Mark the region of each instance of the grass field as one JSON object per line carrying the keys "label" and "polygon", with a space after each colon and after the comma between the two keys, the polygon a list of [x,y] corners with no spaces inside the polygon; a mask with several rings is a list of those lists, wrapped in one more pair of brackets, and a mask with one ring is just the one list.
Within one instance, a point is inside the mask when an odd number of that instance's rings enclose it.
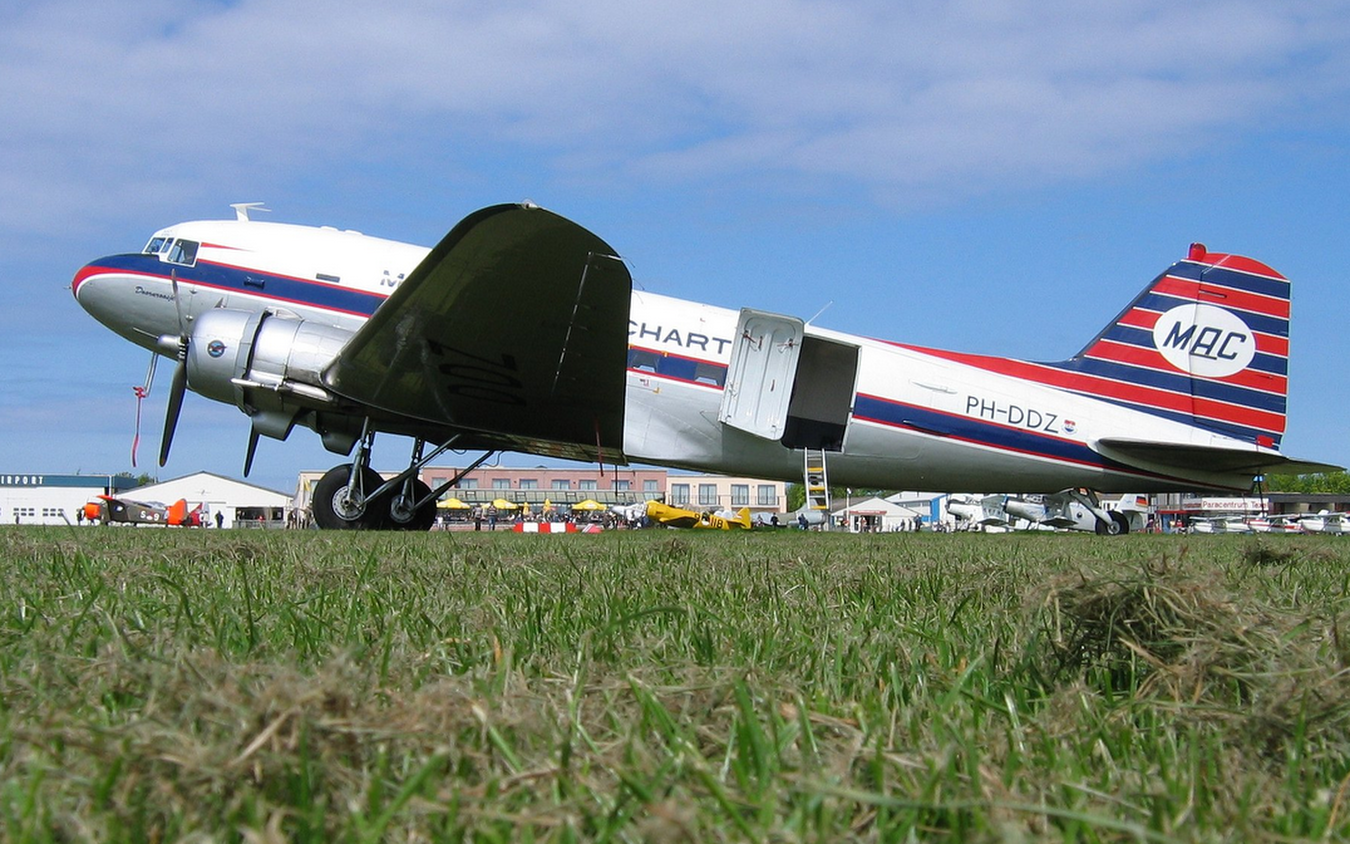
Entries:
{"label": "grass field", "polygon": [[1350,840],[1350,542],[1329,538],[1159,537],[758,534],[650,531],[587,536],[336,534],[92,528],[0,528],[0,834],[8,841],[447,841]]}

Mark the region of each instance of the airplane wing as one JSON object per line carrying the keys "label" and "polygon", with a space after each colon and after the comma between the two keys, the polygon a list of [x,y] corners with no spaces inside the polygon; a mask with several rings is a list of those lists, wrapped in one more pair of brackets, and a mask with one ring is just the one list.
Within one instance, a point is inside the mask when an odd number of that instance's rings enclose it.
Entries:
{"label": "airplane wing", "polygon": [[1126,464],[1144,468],[1160,465],[1218,472],[1288,474],[1322,473],[1340,471],[1342,467],[1319,463],[1297,460],[1273,452],[1212,447],[1201,445],[1172,443],[1121,438],[1102,438],[1094,442],[1094,449],[1104,456]]}
{"label": "airplane wing", "polygon": [[454,430],[470,431],[505,448],[583,459],[622,462],[623,410],[631,276],[610,247],[596,235],[556,214],[528,204],[490,206],[472,214],[456,225],[354,335],[324,374],[324,381],[335,393],[362,404]]}

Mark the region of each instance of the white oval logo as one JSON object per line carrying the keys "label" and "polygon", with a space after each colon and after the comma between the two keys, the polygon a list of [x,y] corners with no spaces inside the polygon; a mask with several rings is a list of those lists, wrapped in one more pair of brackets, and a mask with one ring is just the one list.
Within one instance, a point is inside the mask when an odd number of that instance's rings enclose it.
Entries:
{"label": "white oval logo", "polygon": [[1256,346],[1253,332],[1239,316],[1225,309],[1205,304],[1190,304],[1174,307],[1160,316],[1153,330],[1154,345],[1167,361],[1182,372],[1203,377],[1220,378],[1238,373],[1250,364],[1255,354]]}

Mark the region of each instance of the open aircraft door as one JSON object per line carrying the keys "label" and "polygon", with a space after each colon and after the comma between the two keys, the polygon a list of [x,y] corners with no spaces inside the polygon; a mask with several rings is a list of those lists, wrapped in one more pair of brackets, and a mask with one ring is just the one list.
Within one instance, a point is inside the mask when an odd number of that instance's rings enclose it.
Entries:
{"label": "open aircraft door", "polygon": [[778,441],[784,435],[804,332],[804,323],[801,319],[745,308],[740,313],[718,421],[763,438]]}

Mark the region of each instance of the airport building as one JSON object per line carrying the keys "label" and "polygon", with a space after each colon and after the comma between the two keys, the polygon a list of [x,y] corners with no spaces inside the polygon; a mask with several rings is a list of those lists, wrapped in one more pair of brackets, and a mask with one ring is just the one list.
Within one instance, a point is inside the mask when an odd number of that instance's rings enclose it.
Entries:
{"label": "airport building", "polygon": [[190,510],[201,505],[207,527],[277,528],[285,526],[291,495],[208,472],[198,472],[174,479],[151,484],[129,491],[126,496],[139,501],[169,503],[184,499]]}
{"label": "airport building", "polygon": [[[519,505],[564,507],[590,500],[608,506],[633,504],[658,499],[693,510],[736,510],[748,506],[754,515],[782,513],[786,507],[786,482],[712,475],[673,474],[664,469],[591,465],[577,468],[492,466],[477,468],[463,477],[458,486],[441,495],[443,499],[452,496],[469,505],[486,505],[499,498]],[[314,485],[325,473],[309,470],[300,474],[294,505],[300,512],[308,509]],[[459,470],[454,467],[425,467],[420,478],[433,490],[453,479]]]}
{"label": "airport building", "polygon": [[102,495],[120,495],[137,486],[137,480],[129,475],[107,474],[102,475],[19,473],[0,473],[0,524],[35,524],[39,525],[76,524],[84,504]]}

